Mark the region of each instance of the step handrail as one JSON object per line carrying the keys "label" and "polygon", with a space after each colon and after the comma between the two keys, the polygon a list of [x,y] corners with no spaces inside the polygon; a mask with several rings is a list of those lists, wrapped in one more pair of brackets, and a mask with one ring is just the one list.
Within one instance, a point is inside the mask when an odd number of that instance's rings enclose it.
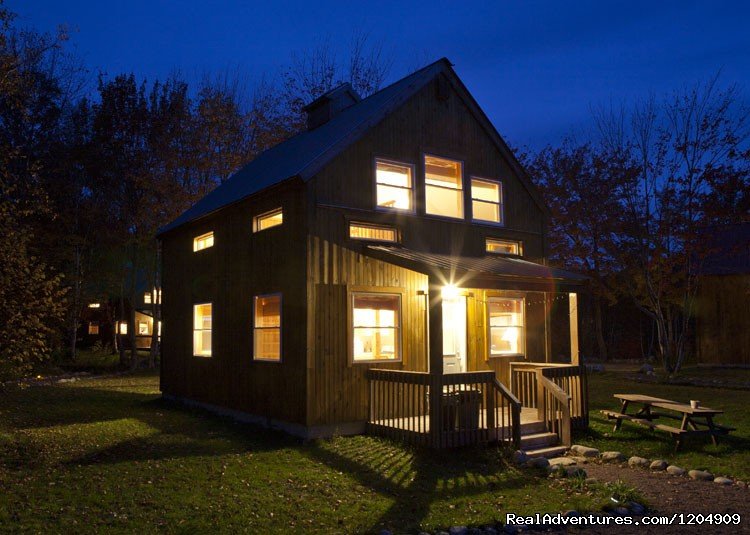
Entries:
{"label": "step handrail", "polygon": [[499,392],[509,403],[511,407],[511,415],[512,439],[514,447],[518,449],[521,445],[521,403],[518,399],[505,385],[498,381],[498,379],[493,375],[491,384],[494,385],[495,390]]}
{"label": "step handrail", "polygon": [[[561,444],[568,447],[572,444],[571,435],[571,427],[570,406],[571,396],[564,391],[561,387],[540,373],[537,373],[537,377],[538,383],[542,392],[543,407],[540,406],[543,419],[548,428],[557,434]],[[553,406],[548,406],[546,393],[548,393],[557,401],[550,404]],[[558,409],[560,413],[560,418],[557,417]]]}

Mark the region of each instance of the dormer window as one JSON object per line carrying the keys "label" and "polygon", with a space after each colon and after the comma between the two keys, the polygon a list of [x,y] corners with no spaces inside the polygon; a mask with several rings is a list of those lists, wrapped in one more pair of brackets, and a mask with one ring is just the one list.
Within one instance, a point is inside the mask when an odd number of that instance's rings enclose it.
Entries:
{"label": "dormer window", "polygon": [[254,232],[258,232],[283,224],[283,212],[282,208],[278,208],[255,217],[254,222]]}
{"label": "dormer window", "polygon": [[460,219],[464,218],[463,197],[463,176],[462,162],[426,155],[425,160],[425,210],[427,214]]}
{"label": "dormer window", "polygon": [[486,180],[473,178],[471,182],[472,212],[472,217],[474,221],[482,221],[503,224],[502,188],[500,183]]}
{"label": "dormer window", "polygon": [[380,209],[388,209],[408,211],[413,211],[413,168],[409,165],[380,159],[376,159],[375,165],[376,183],[376,191],[377,207]]}
{"label": "dormer window", "polygon": [[193,241],[193,248],[194,252],[197,252],[214,246],[214,232],[208,232],[208,233],[195,237]]}
{"label": "dormer window", "polygon": [[508,240],[493,238],[486,238],[486,251],[490,253],[521,256],[523,254],[522,243],[518,241]]}

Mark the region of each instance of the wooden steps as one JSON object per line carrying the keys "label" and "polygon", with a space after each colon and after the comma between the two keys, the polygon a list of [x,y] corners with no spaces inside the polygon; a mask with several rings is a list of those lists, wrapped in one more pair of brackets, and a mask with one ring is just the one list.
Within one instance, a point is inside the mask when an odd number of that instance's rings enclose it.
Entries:
{"label": "wooden steps", "polygon": [[569,450],[566,446],[551,446],[529,450],[524,450],[528,458],[532,458],[543,457],[549,458],[558,457],[563,455]]}
{"label": "wooden steps", "polygon": [[554,457],[562,455],[567,451],[567,447],[560,445],[558,437],[555,433],[548,432],[543,421],[528,421],[522,424],[521,429],[521,444],[520,449],[526,453],[528,457]]}

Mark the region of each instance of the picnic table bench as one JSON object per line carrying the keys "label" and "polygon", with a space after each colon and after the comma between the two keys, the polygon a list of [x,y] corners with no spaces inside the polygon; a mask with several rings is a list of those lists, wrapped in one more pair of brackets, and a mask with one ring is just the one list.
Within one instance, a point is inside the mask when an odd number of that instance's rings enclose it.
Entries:
{"label": "picnic table bench", "polygon": [[[622,422],[627,421],[655,430],[667,432],[675,438],[675,449],[679,449],[684,437],[705,435],[710,436],[714,445],[718,444],[718,436],[727,434],[735,429],[731,427],[716,424],[712,418],[724,411],[703,407],[693,407],[689,404],[651,396],[634,394],[615,394],[612,396],[620,401],[621,407],[619,412],[605,410],[601,411],[607,418],[616,420],[613,431],[620,429]],[[653,422],[659,418],[670,418],[682,421],[680,427],[672,426]],[[627,410],[630,404],[640,405],[640,409],[634,414],[628,414]]]}

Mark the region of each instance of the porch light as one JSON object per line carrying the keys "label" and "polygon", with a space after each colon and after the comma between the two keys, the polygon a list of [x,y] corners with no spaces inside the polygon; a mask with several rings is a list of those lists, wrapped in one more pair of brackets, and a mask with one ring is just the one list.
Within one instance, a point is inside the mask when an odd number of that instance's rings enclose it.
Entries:
{"label": "porch light", "polygon": [[100,303],[90,303],[88,306],[88,308],[95,309],[100,308]]}
{"label": "porch light", "polygon": [[443,300],[452,300],[456,299],[459,295],[459,290],[456,286],[452,284],[448,284],[442,288],[441,292],[441,296]]}

